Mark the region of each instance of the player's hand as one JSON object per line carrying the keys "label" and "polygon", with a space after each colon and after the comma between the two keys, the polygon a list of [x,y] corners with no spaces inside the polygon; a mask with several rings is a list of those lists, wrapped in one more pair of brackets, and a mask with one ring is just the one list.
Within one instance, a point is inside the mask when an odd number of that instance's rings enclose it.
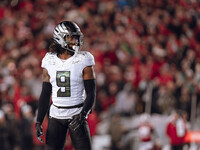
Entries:
{"label": "player's hand", "polygon": [[75,131],[82,125],[85,120],[86,120],[85,115],[84,115],[81,113],[72,117],[72,120],[69,125],[69,128],[73,130],[74,131]]}
{"label": "player's hand", "polygon": [[43,130],[41,124],[42,123],[37,122],[35,125],[36,131],[36,135],[38,139],[41,143],[45,143],[44,142],[41,138],[40,136],[43,135]]}

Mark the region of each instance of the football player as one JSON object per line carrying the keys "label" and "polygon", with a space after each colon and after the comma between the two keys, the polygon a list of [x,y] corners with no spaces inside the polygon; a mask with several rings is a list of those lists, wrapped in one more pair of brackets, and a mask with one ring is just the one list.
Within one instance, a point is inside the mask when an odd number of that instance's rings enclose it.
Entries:
{"label": "football player", "polygon": [[[91,139],[89,130],[86,118],[92,107],[94,103],[96,95],[96,90],[95,75],[93,67],[95,64],[94,58],[90,52],[84,51],[80,51],[80,48],[83,44],[83,35],[80,29],[76,23],[69,21],[63,21],[56,26],[53,32],[53,42],[50,47],[50,52],[46,53],[45,57],[43,58],[41,66],[43,69],[43,80],[42,91],[39,99],[38,108],[37,120],[36,125],[36,135],[39,140],[43,142],[40,136],[43,135],[42,124],[44,117],[47,112],[51,96],[52,98],[52,103],[50,107],[49,114],[48,126],[46,136],[46,150],[63,150],[64,148],[67,132],[69,131],[70,136],[73,144],[76,150],[91,150]],[[86,96],[83,95],[86,93]]]}

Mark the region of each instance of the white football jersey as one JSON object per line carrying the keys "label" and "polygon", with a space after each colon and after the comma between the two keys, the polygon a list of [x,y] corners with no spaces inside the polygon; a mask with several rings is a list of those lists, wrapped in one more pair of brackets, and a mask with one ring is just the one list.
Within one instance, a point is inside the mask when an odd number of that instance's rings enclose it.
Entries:
{"label": "white football jersey", "polygon": [[94,56],[93,58],[92,54],[86,51],[80,51],[75,55],[74,55],[66,60],[61,59],[55,54],[50,53],[46,53],[46,54],[42,61],[41,67],[47,69],[48,73],[50,77],[50,82],[52,85],[52,101],[54,105],[51,104],[50,112],[50,116],[55,118],[62,119],[68,119],[72,117],[74,115],[80,113],[80,112],[82,108],[64,109],[58,108],[54,106],[55,105],[58,106],[73,106],[78,104],[83,103],[85,98],[84,93],[83,73],[83,69],[88,66],[92,66],[95,65]]}

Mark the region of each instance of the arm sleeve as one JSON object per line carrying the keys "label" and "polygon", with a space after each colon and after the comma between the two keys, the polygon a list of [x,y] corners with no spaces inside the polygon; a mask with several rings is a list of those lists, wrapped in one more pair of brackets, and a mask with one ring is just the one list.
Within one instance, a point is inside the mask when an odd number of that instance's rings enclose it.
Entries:
{"label": "arm sleeve", "polygon": [[95,101],[96,97],[96,84],[95,79],[90,79],[88,80],[84,80],[84,85],[86,93],[86,97],[83,108],[81,114],[82,112],[85,117],[91,109]]}
{"label": "arm sleeve", "polygon": [[42,124],[43,121],[48,109],[50,101],[50,99],[52,91],[52,87],[51,83],[47,82],[43,82],[42,89],[38,104],[38,108],[37,121],[38,122]]}

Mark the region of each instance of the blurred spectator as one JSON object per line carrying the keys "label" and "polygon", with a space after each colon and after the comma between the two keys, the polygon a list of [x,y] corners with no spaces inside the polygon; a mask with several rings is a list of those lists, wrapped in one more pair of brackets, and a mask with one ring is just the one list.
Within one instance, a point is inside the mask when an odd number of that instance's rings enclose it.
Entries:
{"label": "blurred spectator", "polygon": [[9,103],[5,104],[4,104],[2,108],[5,113],[6,123],[7,132],[8,136],[8,141],[10,145],[11,149],[20,149],[21,134],[20,129],[20,123],[18,119],[16,117],[14,111],[13,105]]}
{"label": "blurred spectator", "polygon": [[116,112],[112,117],[112,119],[109,126],[109,133],[111,136],[111,150],[121,150],[122,146],[121,139],[122,141],[122,136],[125,131],[125,128],[122,123],[120,119],[120,117]]}
{"label": "blurred spectator", "polygon": [[155,148],[159,149],[161,146],[158,141],[158,136],[154,128],[150,122],[150,118],[149,114],[142,114],[140,119],[140,123],[138,127],[139,139],[139,145],[138,150],[153,150],[151,149]]}
{"label": "blurred spectator", "polygon": [[105,89],[101,89],[97,94],[96,99],[95,109],[98,114],[99,114],[104,111],[107,111],[109,108],[109,100],[106,92]]}
{"label": "blurred spectator", "polygon": [[171,146],[172,150],[182,150],[183,148],[184,142],[184,138],[186,134],[187,130],[186,122],[185,117],[182,117],[183,114],[179,114],[178,112],[174,112],[174,114],[173,112],[171,116],[170,120],[171,119],[168,123],[166,129],[166,133],[169,139]]}
{"label": "blurred spectator", "polygon": [[163,114],[167,114],[168,116],[171,112],[173,110],[177,107],[176,106],[177,101],[173,94],[174,94],[174,89],[173,85],[174,86],[173,82],[168,82],[166,86],[161,85],[158,90],[159,90],[158,93],[157,105],[160,113]]}
{"label": "blurred spectator", "polygon": [[181,110],[186,112],[187,117],[188,121],[190,119],[191,109],[192,94],[189,93],[189,88],[185,86],[181,86],[183,87],[179,90],[181,90],[180,97],[179,97],[177,102],[178,104],[177,103],[177,108]]}
{"label": "blurred spectator", "polygon": [[122,91],[121,92],[120,90],[116,96],[116,103],[114,108],[116,112],[117,113],[121,115],[122,116],[130,116],[134,115],[136,110],[137,96],[135,92],[134,91],[134,87],[133,89],[132,85],[127,83],[124,87]]}
{"label": "blurred spectator", "polygon": [[7,125],[5,115],[3,111],[1,109],[0,112],[0,134],[1,132],[0,137],[0,149],[5,150],[10,150],[11,148],[11,146],[9,142],[9,134]]}
{"label": "blurred spectator", "polygon": [[24,104],[21,108],[21,116],[22,114],[20,125],[21,141],[21,149],[24,150],[32,150],[33,148],[33,140],[32,129],[33,119],[33,115],[31,106],[27,105],[29,104]]}

